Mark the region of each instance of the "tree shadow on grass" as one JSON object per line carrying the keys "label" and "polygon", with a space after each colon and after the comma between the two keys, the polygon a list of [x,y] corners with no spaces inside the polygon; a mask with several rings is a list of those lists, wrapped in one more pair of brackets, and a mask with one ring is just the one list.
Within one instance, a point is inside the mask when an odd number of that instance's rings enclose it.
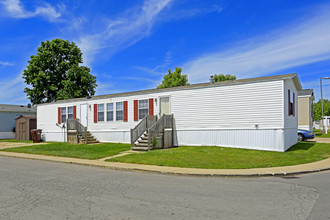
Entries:
{"label": "tree shadow on grass", "polygon": [[315,145],[316,142],[300,142],[296,144],[290,148],[287,152],[293,151],[304,150],[308,150]]}

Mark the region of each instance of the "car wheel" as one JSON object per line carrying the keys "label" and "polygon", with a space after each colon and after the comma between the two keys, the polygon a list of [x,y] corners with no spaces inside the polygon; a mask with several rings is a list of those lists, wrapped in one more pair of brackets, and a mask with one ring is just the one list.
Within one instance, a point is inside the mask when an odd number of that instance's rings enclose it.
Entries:
{"label": "car wheel", "polygon": [[305,139],[303,134],[298,134],[298,141],[304,141],[304,139]]}

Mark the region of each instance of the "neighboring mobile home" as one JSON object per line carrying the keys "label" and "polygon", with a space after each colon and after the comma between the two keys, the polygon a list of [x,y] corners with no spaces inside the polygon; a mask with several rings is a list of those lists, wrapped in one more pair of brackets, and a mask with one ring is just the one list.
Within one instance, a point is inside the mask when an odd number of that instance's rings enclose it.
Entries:
{"label": "neighboring mobile home", "polygon": [[27,108],[29,107],[22,105],[12,105],[0,104],[0,139],[14,139],[15,137],[14,126],[15,128],[15,119],[21,115],[32,115],[36,116],[36,107]]}
{"label": "neighboring mobile home", "polygon": [[174,146],[188,145],[193,146],[219,146],[284,152],[297,142],[297,129],[298,125],[297,108],[297,94],[302,88],[297,74],[281,75],[212,83],[205,83],[161,89],[154,89],[116,94],[66,100],[37,105],[37,129],[42,129],[43,137],[46,141],[61,141],[66,140],[64,126],[67,118],[78,118],[99,141],[108,142],[117,142],[130,143],[130,129],[135,127],[146,114],[153,115],[174,114]]}
{"label": "neighboring mobile home", "polygon": [[36,129],[36,116],[34,115],[20,115],[20,116],[16,118],[15,122],[16,134],[16,140],[32,140],[32,137],[31,130]]}
{"label": "neighboring mobile home", "polygon": [[298,91],[298,128],[300,129],[312,131],[313,129],[313,109],[314,93],[313,89],[303,89],[305,90]]}

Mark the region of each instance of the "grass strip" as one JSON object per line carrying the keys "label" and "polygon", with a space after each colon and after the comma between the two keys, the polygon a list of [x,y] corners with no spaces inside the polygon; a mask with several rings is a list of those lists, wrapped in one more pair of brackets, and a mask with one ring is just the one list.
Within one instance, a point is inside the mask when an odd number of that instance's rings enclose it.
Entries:
{"label": "grass strip", "polygon": [[328,130],[328,134],[326,134],[322,131],[319,129],[314,129],[313,132],[314,132],[316,137],[325,138],[330,138],[330,130]]}
{"label": "grass strip", "polygon": [[118,154],[123,151],[130,150],[130,144],[112,143],[105,143],[89,145],[83,144],[75,145],[64,143],[53,142],[48,144],[42,145],[38,145],[19,147],[3,149],[2,151],[22,153],[39,154],[43,155],[56,156],[77,158],[86,159],[98,159]]}
{"label": "grass strip", "polygon": [[153,150],[149,152],[141,154],[132,154],[107,160],[105,161],[132,163],[176,167],[215,169],[237,169],[256,168],[273,167],[288,166],[313,162],[328,158],[330,155],[330,144],[310,142],[301,142],[290,148],[287,152],[276,152],[241,149],[218,147],[192,147],[188,146],[162,150]]}
{"label": "grass strip", "polygon": [[0,142],[13,142],[17,143],[15,142],[20,143],[33,143],[32,140],[23,140],[9,139],[0,139]]}

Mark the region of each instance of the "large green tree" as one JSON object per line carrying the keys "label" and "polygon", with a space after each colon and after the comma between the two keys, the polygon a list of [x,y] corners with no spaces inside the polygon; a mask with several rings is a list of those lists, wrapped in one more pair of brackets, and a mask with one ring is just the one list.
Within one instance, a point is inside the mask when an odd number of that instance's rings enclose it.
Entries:
{"label": "large green tree", "polygon": [[168,74],[164,75],[164,76],[162,83],[156,88],[167,88],[172,87],[189,85],[187,75],[181,74],[182,72],[182,68],[180,68],[176,67],[174,72],[173,72],[170,70],[168,70]]}
{"label": "large green tree", "polygon": [[51,41],[41,42],[41,46],[37,50],[37,54],[31,56],[31,60],[28,61],[28,66],[24,71],[22,76],[28,86],[24,90],[31,101],[32,104],[39,104],[63,99],[83,97],[93,96],[95,94],[95,90],[97,86],[96,81],[96,77],[91,74],[89,68],[85,66],[79,66],[82,62],[82,53],[79,47],[75,43],[60,39],[55,39]]}
{"label": "large green tree", "polygon": [[[318,102],[314,103],[313,104],[313,120],[320,120],[322,118],[322,114],[321,99]],[[323,99],[323,106],[324,112],[324,116],[330,116],[330,101],[326,99]]]}
{"label": "large green tree", "polygon": [[213,78],[214,82],[227,81],[232,80],[236,80],[236,76],[234,75],[226,74],[228,75],[220,74],[216,74],[212,76],[214,77]]}

